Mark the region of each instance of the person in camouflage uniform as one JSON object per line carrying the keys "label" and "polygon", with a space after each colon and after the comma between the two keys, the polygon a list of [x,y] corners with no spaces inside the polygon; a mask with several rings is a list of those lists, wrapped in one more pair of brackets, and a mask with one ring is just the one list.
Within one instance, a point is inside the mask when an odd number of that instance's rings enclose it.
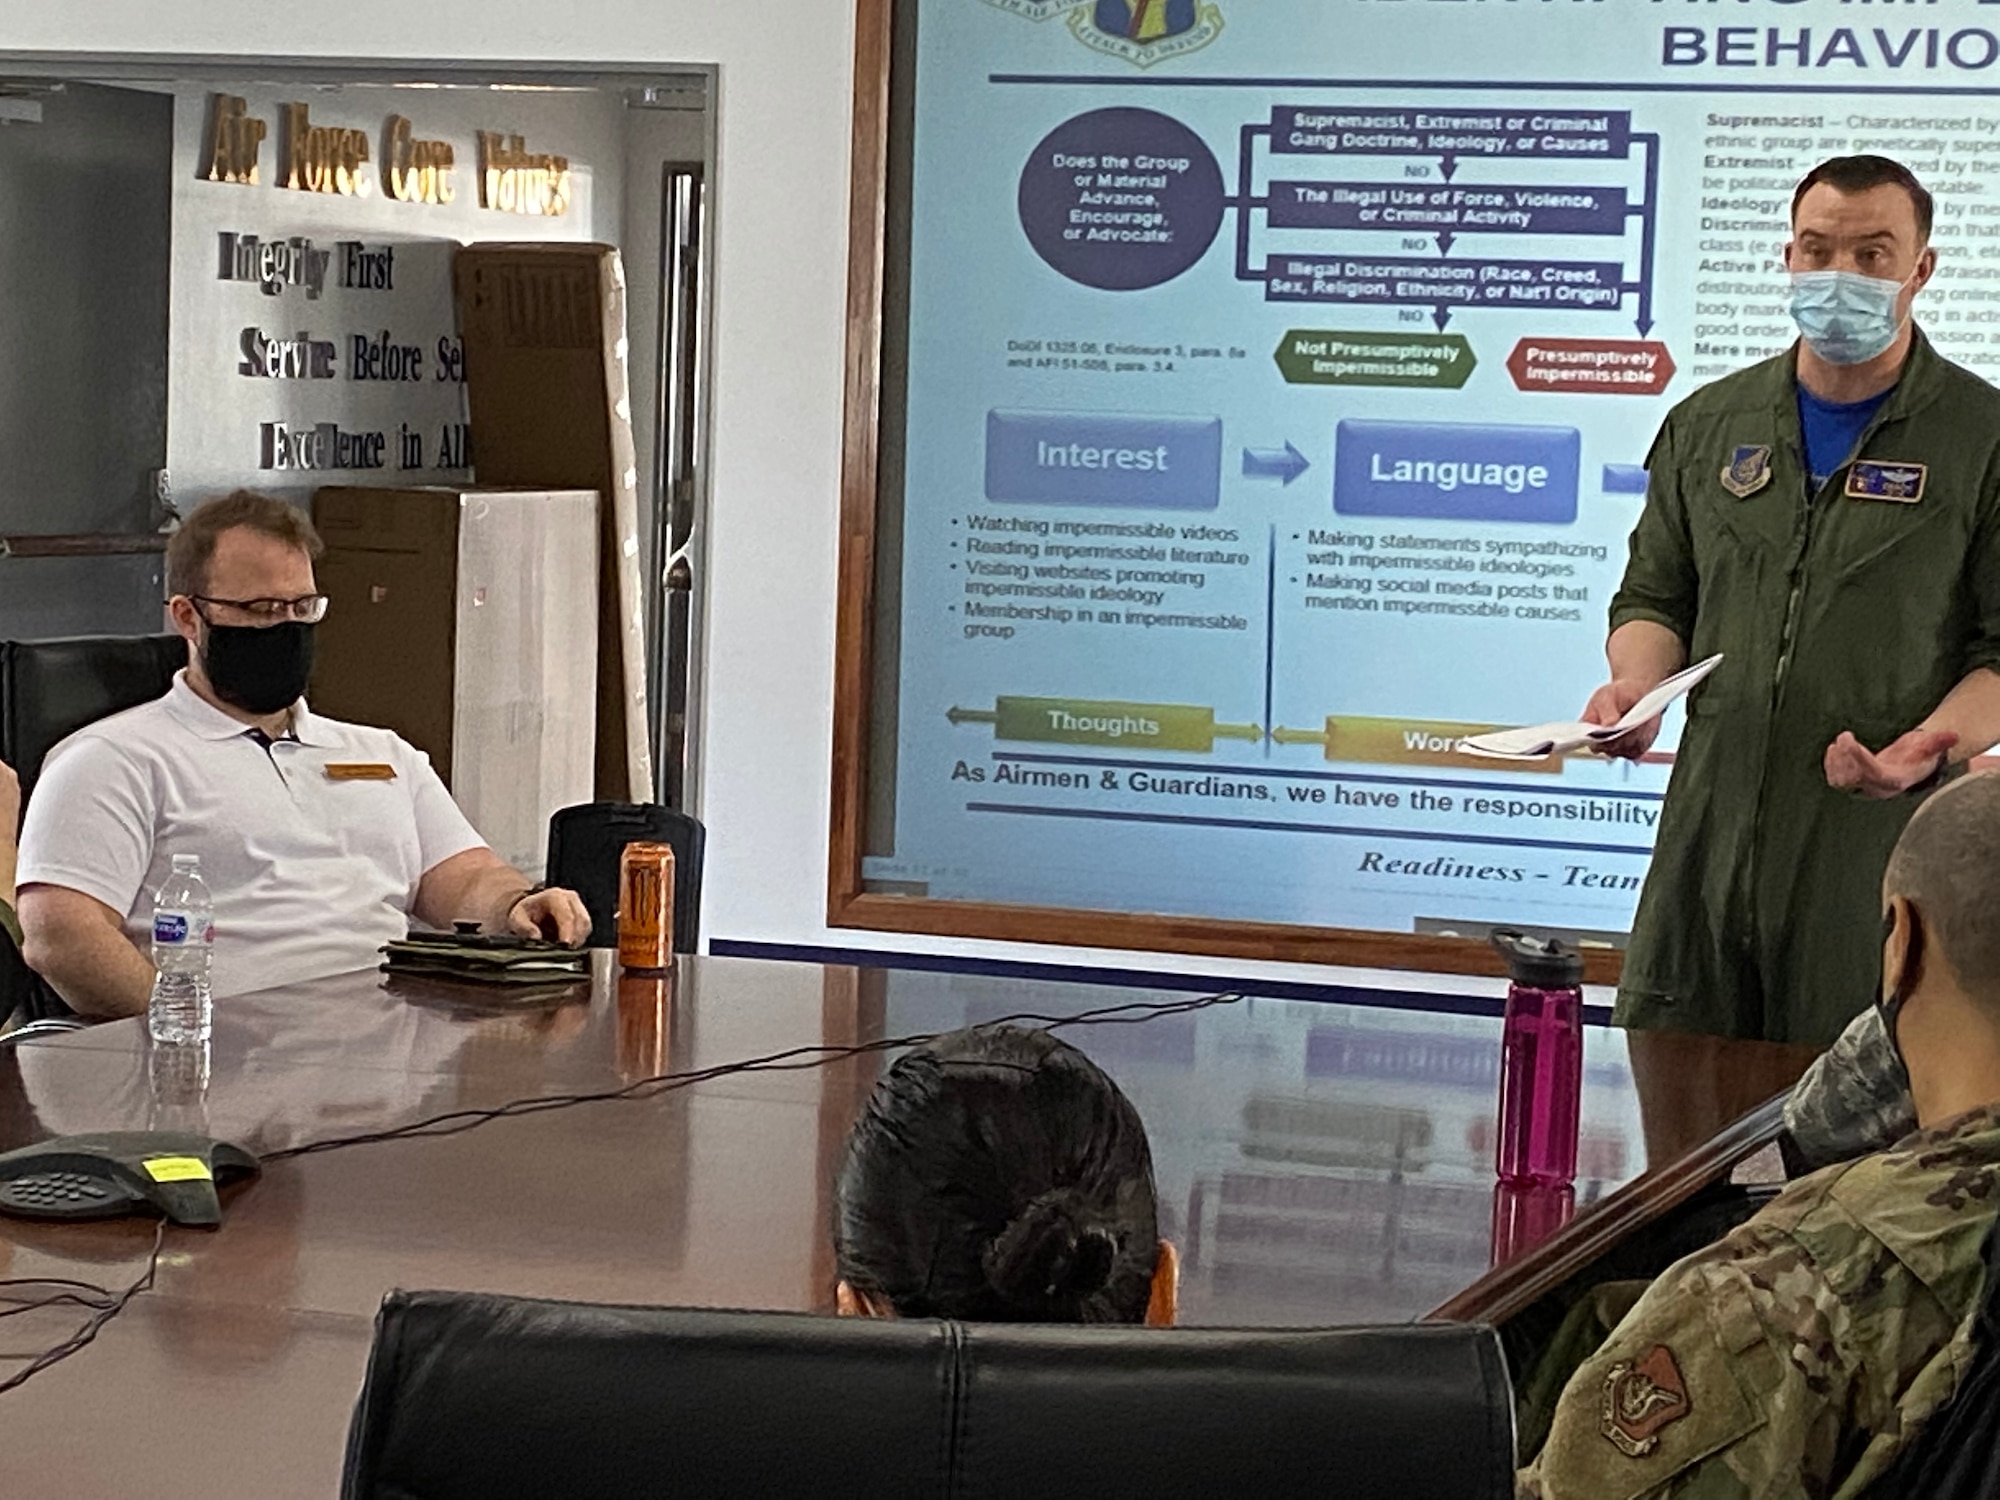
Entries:
{"label": "person in camouflage uniform", "polygon": [[1784,1107],[1784,1125],[1791,1142],[1791,1160],[1807,1171],[1889,1148],[1917,1127],[1908,1079],[1886,1027],[1881,1006],[1866,1008],[1811,1066],[1793,1090]]}
{"label": "person in camouflage uniform", "polygon": [[1889,1149],[1799,1179],[1745,1225],[1665,1272],[1565,1385],[1546,1444],[1519,1477],[1519,1500],[1771,1500],[1775,1497],[1858,1498],[1951,1398],[1972,1351],[1971,1332],[1983,1295],[1982,1246],[2000,1208],[2000,858],[2000,775],[1977,775],[1936,794],[1911,820],[1892,854],[1884,886],[1888,917],[1882,1034],[1900,1056],[1919,1129]]}

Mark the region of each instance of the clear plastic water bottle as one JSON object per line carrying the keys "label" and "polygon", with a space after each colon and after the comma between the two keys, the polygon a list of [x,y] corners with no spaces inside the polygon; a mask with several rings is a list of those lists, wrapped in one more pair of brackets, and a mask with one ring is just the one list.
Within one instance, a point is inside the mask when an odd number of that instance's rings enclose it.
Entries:
{"label": "clear plastic water bottle", "polygon": [[155,895],[152,953],[156,974],[148,1009],[149,1033],[155,1042],[182,1045],[204,1043],[210,1038],[212,1019],[211,972],[214,904],[201,875],[198,855],[180,854],[173,856],[171,875]]}
{"label": "clear plastic water bottle", "polygon": [[148,1117],[148,1129],[209,1135],[207,1100],[211,1075],[211,1043],[205,1040],[197,1043],[173,1043],[157,1041],[149,1048],[149,1081],[152,1104]]}
{"label": "clear plastic water bottle", "polygon": [[1557,1186],[1573,1182],[1576,1170],[1582,1073],[1582,955],[1564,944],[1512,931],[1497,931],[1491,939],[1507,960],[1511,978],[1503,1029],[1496,1167],[1500,1181]]}

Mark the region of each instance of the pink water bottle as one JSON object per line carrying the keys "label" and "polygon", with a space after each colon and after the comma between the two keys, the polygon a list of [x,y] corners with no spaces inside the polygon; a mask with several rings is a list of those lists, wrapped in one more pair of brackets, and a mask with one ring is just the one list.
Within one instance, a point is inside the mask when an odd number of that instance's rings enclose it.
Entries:
{"label": "pink water bottle", "polygon": [[1582,1072],[1582,955],[1560,942],[1505,930],[1493,932],[1492,941],[1507,960],[1511,981],[1505,1009],[1500,1077],[1496,1167],[1500,1181],[1556,1186],[1575,1181]]}
{"label": "pink water bottle", "polygon": [[1552,1185],[1529,1181],[1499,1181],[1494,1185],[1491,1233],[1491,1266],[1498,1267],[1543,1242],[1568,1223],[1574,1214],[1574,1185],[1569,1183]]}

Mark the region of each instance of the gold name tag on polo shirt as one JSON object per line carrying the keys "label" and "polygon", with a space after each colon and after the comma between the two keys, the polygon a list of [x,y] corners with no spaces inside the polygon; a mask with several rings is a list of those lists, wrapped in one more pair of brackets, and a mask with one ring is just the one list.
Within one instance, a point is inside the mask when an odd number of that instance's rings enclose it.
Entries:
{"label": "gold name tag on polo shirt", "polygon": [[391,781],[396,779],[397,774],[393,766],[385,763],[327,763],[324,768],[327,779],[338,782],[357,781]]}
{"label": "gold name tag on polo shirt", "polygon": [[1844,489],[1845,498],[1889,501],[1912,505],[1920,501],[1927,476],[1927,466],[1923,464],[1874,461],[1858,461],[1850,466]]}

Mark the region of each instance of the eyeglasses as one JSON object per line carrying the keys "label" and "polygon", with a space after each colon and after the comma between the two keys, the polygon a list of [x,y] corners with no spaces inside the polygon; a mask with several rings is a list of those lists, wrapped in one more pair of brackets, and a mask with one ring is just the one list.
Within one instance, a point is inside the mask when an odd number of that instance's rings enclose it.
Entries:
{"label": "eyeglasses", "polygon": [[219,606],[236,611],[262,623],[280,623],[290,621],[312,624],[321,621],[326,615],[329,605],[328,595],[315,593],[289,599],[265,598],[234,600],[195,595],[188,596],[197,603]]}

